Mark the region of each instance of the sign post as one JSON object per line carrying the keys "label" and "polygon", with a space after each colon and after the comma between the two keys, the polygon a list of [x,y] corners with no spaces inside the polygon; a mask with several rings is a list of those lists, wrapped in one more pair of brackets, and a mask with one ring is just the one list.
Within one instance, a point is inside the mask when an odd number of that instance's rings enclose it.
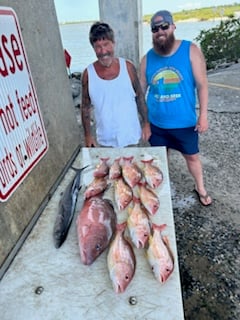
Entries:
{"label": "sign post", "polygon": [[0,201],[5,201],[9,198],[19,185],[46,153],[48,149],[48,142],[33,82],[21,33],[21,31],[16,14],[12,8],[6,7],[0,7]]}

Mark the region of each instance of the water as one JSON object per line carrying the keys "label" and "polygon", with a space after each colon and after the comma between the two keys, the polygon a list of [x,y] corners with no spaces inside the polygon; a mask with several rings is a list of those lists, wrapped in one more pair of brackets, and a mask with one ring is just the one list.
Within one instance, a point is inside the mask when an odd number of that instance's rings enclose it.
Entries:
{"label": "water", "polygon": [[[86,66],[95,60],[96,58],[95,54],[90,44],[88,39],[88,35],[91,24],[92,23],[84,22],[85,23],[60,25],[60,30],[63,46],[65,48],[66,48],[72,57],[70,69],[71,72],[82,72]],[[201,30],[207,30],[212,28],[216,26],[220,22],[215,20],[215,21],[186,22],[176,23],[176,29],[175,34],[176,38],[190,40],[196,42],[195,38],[198,36]],[[143,53],[146,53],[152,44],[151,32],[148,24],[143,24]]]}

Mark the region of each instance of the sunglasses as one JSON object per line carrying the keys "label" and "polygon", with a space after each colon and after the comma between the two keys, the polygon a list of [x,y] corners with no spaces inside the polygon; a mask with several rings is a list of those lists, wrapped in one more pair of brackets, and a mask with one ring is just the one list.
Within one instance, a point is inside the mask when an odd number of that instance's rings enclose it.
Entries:
{"label": "sunglasses", "polygon": [[152,26],[151,30],[153,34],[154,33],[156,33],[160,30],[158,29],[164,30],[168,30],[170,26],[171,25],[167,22],[163,23],[159,24],[161,25],[156,25]]}

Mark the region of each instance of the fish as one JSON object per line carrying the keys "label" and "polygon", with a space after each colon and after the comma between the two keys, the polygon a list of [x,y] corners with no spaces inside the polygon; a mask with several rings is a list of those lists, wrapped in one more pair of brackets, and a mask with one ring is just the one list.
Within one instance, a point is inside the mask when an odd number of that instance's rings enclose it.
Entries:
{"label": "fish", "polygon": [[149,214],[154,215],[156,214],[160,206],[160,200],[159,200],[157,195],[151,190],[153,189],[148,188],[146,184],[139,184],[139,195],[141,202],[148,212]]}
{"label": "fish", "polygon": [[129,231],[130,237],[132,241],[136,248],[143,248],[147,245],[150,234],[151,234],[150,221],[145,209],[143,208],[139,198],[133,197],[133,202],[134,204],[132,208],[128,208],[128,213],[127,223]]}
{"label": "fish", "polygon": [[107,199],[103,199],[101,195],[98,195],[85,200],[82,208],[79,213],[76,221],[77,229],[77,233],[79,248],[81,262],[85,265],[91,265],[104,251],[108,247],[116,229],[116,223],[117,221],[116,214],[111,203]]}
{"label": "fish", "polygon": [[122,175],[126,183],[132,188],[134,188],[142,178],[142,173],[140,169],[137,165],[137,164],[133,162],[133,158],[135,157],[131,156],[133,157],[123,157],[122,170]]}
{"label": "fish", "polygon": [[106,189],[108,185],[108,181],[106,177],[94,177],[94,178],[90,184],[87,187],[84,193],[84,198],[87,199],[93,196],[95,196],[102,193]]}
{"label": "fish", "polygon": [[120,177],[122,172],[121,173],[121,168],[120,163],[121,157],[115,159],[114,160],[111,166],[110,165],[109,174],[109,179],[114,180],[112,179],[116,179]]}
{"label": "fish", "polygon": [[109,171],[109,167],[108,163],[109,157],[105,157],[107,158],[100,158],[100,162],[99,163],[96,167],[93,173],[93,176],[96,177],[104,177],[108,175]]}
{"label": "fish", "polygon": [[163,181],[163,174],[160,168],[153,164],[153,158],[149,160],[141,160],[141,161],[144,165],[143,170],[143,174],[146,181],[150,187],[154,189],[160,186]]}
{"label": "fish", "polygon": [[114,184],[114,194],[115,202],[117,206],[117,209],[120,211],[124,210],[129,204],[132,200],[133,194],[132,190],[127,183],[126,184],[122,177],[121,177],[117,179]]}
{"label": "fish", "polygon": [[107,256],[107,263],[109,274],[115,293],[123,293],[126,289],[132,280],[135,273],[136,265],[136,258],[132,247],[129,241],[125,238],[124,233],[127,225],[126,221],[118,225],[117,223],[115,236],[111,242]]}
{"label": "fish", "polygon": [[74,177],[65,190],[59,202],[58,208],[58,212],[55,221],[53,231],[53,237],[55,248],[60,248],[66,239],[70,226],[72,222],[75,211],[77,201],[79,192],[81,188],[81,176],[82,172],[87,166],[80,169],[71,168],[77,172]]}
{"label": "fish", "polygon": [[162,236],[161,232],[166,228],[166,224],[158,225],[152,223],[153,234],[149,238],[149,245],[147,251],[147,258],[148,262],[152,269],[154,275],[157,280],[161,283],[165,283],[174,270],[174,258],[172,253],[170,249],[168,238],[166,236]]}

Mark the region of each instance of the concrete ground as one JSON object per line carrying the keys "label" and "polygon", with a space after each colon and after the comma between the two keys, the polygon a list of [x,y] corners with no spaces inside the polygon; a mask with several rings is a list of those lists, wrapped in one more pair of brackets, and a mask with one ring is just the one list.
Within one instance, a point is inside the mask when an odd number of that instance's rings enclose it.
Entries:
{"label": "concrete ground", "polygon": [[[181,280],[185,316],[185,320],[206,320],[210,319],[233,320],[240,319],[240,223],[240,199],[239,195],[240,177],[239,161],[240,153],[240,62],[223,69],[219,69],[208,73],[209,87],[209,131],[200,136],[200,150],[207,190],[213,199],[212,206],[206,207],[201,205],[193,191],[194,183],[187,170],[184,159],[178,152],[172,150],[169,165],[173,210],[174,215]],[[79,108],[76,108],[77,119],[80,125]]]}

